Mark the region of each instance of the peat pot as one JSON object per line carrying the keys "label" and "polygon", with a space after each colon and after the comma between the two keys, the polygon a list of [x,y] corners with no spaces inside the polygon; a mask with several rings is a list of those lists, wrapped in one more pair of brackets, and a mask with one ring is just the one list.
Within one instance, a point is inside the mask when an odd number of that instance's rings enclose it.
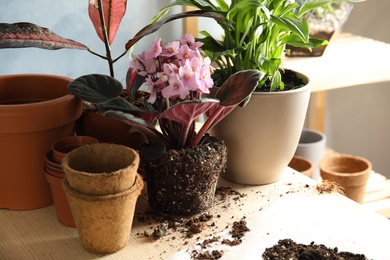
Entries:
{"label": "peat pot", "polygon": [[215,137],[211,137],[203,143],[193,148],[180,149],[176,150],[172,149],[165,152],[161,158],[154,160],[141,159],[141,163],[144,171],[144,176],[147,183],[148,200],[150,205],[154,210],[173,215],[191,215],[205,211],[212,207],[219,175],[224,170],[227,157],[227,149],[224,143]]}
{"label": "peat pot", "polygon": [[82,245],[88,251],[93,253],[106,254],[115,253],[127,245],[130,236],[137,199],[141,193],[144,184],[141,175],[136,175],[134,184],[128,189],[117,193],[106,195],[94,195],[81,193],[71,188],[65,178],[63,185],[68,198],[71,209]]}
{"label": "peat pot", "polygon": [[131,148],[122,145],[103,143],[94,143],[96,144],[85,145],[75,149],[69,153],[63,158],[62,163],[66,178],[71,188],[76,191],[81,193],[95,195],[105,195],[118,193],[128,189],[133,185],[136,177],[140,159],[138,153]]}
{"label": "peat pot", "polygon": [[43,169],[46,154],[55,140],[74,134],[75,120],[81,116],[83,108],[82,101],[68,92],[67,87],[71,79],[61,76],[24,74],[26,75],[12,75],[0,76],[0,186],[0,207],[15,210],[25,210],[39,208],[53,204],[49,185],[46,180]]}
{"label": "peat pot", "polygon": [[320,168],[321,176],[323,180],[328,180],[333,181],[339,184],[343,189],[345,195],[349,198],[359,203],[363,203],[366,187],[367,182],[372,168],[372,164],[366,159],[361,157],[344,154],[339,154],[335,153],[325,157],[325,158],[320,161]]}
{"label": "peat pot", "polygon": [[309,84],[309,80],[305,75],[298,73],[298,77],[302,79],[306,85],[300,88],[288,91],[272,92],[254,92],[248,104],[244,107],[237,108],[232,112],[210,131],[214,135],[225,142],[229,152],[226,171],[220,175],[228,180],[236,183],[252,185],[259,185],[272,183],[279,180],[293,156],[298,144],[303,127],[310,97],[311,84]]}

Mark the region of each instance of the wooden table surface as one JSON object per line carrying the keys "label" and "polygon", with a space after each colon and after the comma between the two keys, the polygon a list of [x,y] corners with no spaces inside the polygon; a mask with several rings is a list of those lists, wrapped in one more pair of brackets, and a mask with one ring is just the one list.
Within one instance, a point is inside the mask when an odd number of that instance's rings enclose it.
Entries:
{"label": "wooden table surface", "polygon": [[[230,187],[228,190],[238,192],[225,199],[218,196],[213,207],[209,213],[213,216],[207,223],[202,232],[188,239],[186,230],[180,226],[175,230],[169,229],[168,234],[157,240],[150,235],[161,221],[152,219],[145,194],[140,196],[129,242],[125,248],[114,254],[102,256],[86,252],[80,242],[76,229],[66,227],[57,221],[53,206],[29,211],[18,211],[0,210],[0,259],[95,259],[99,258],[110,259],[168,259],[189,259],[190,247],[208,237],[229,233],[233,223],[245,217],[251,230],[243,239],[243,243],[239,246],[222,248],[225,252],[223,259],[236,259],[237,255],[245,255],[245,259],[259,259],[265,248],[271,246],[283,238],[291,238],[301,243],[309,243],[313,241],[342,250],[365,254],[372,259],[390,259],[388,247],[390,240],[390,221],[382,216],[371,211],[337,193],[320,194],[316,188],[316,182],[288,168],[279,182],[261,186],[242,186],[220,179],[219,187]],[[217,248],[222,245],[215,244],[211,247]],[[178,249],[182,251],[172,256]]]}

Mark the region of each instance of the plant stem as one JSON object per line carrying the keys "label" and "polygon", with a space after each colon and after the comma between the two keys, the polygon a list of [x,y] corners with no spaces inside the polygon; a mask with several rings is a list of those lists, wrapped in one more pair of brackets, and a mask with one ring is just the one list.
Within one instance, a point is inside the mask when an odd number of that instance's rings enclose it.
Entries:
{"label": "plant stem", "polygon": [[104,18],[103,5],[102,0],[99,0],[98,3],[98,9],[101,23],[104,42],[106,50],[106,58],[108,62],[110,73],[111,77],[114,77],[113,60],[112,61],[110,46],[108,37],[107,33],[107,29],[106,24]]}

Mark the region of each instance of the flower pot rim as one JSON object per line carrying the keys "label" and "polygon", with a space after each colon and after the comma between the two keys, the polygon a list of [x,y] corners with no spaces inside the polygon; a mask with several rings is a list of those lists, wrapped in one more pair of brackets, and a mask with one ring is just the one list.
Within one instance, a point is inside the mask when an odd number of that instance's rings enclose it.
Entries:
{"label": "flower pot rim", "polygon": [[[363,175],[372,170],[372,165],[370,161],[363,157],[350,155],[348,154],[333,154],[335,155],[330,155],[321,160],[319,164],[320,170],[336,176],[348,177],[349,176],[358,176]],[[331,170],[323,164],[327,163],[332,160],[336,159],[338,158],[344,158],[348,160],[358,161],[363,162],[366,166],[364,169],[357,172],[346,173],[334,171],[335,170]]]}
{"label": "flower pot rim", "polygon": [[[48,100],[25,104],[1,104],[0,102],[0,108],[25,109],[27,106],[28,108],[43,107],[52,105],[52,103],[63,102],[77,98],[73,95],[74,94],[69,93],[68,94],[55,98]],[[3,79],[13,78],[17,77],[22,78],[38,78],[42,77],[55,78],[63,80],[67,80],[71,81],[72,79],[68,77],[58,75],[48,74],[11,74],[9,75],[4,75],[0,76]]]}
{"label": "flower pot rim", "polygon": [[[95,144],[90,144],[82,146],[72,151],[66,155],[63,159],[61,164],[65,172],[68,170],[68,171],[72,171],[78,174],[89,177],[102,178],[106,178],[110,176],[114,176],[122,174],[123,170],[130,167],[134,167],[134,163],[135,165],[137,160],[139,162],[140,159],[138,153],[133,149],[132,148],[121,145],[105,143],[93,143]],[[83,149],[87,149],[92,146],[94,146],[95,145],[103,145],[116,146],[122,149],[125,149],[131,152],[134,156],[134,162],[130,164],[123,168],[121,168],[117,170],[109,172],[97,172],[93,173],[77,170],[70,167],[68,163],[70,157],[75,156],[75,154]]]}
{"label": "flower pot rim", "polygon": [[60,149],[71,146],[77,146],[77,148],[83,145],[85,145],[100,142],[95,138],[90,136],[82,135],[75,135],[71,136],[65,137],[55,141],[52,145],[52,152],[51,154],[53,159],[57,159],[62,158],[69,152],[64,152]]}
{"label": "flower pot rim", "polygon": [[324,141],[325,140],[326,142],[326,135],[322,132],[314,129],[308,128],[303,128],[302,131],[300,139],[301,139],[302,135],[302,133],[306,132],[309,133],[313,133],[318,135],[322,138],[320,140],[312,142],[299,142],[299,146],[303,147],[312,146],[313,144],[317,144]]}
{"label": "flower pot rim", "polygon": [[143,180],[140,174],[136,174],[135,181],[133,185],[128,189],[120,192],[119,193],[104,195],[95,195],[82,193],[75,190],[71,188],[65,176],[63,183],[63,188],[66,193],[70,195],[81,199],[87,201],[104,201],[111,200],[122,197],[126,196],[131,193],[136,193],[140,194],[144,186]]}
{"label": "flower pot rim", "polygon": [[306,75],[300,72],[293,70],[290,69],[290,70],[296,72],[299,78],[300,78],[304,81],[304,85],[301,87],[294,89],[283,91],[264,92],[254,92],[253,91],[252,96],[257,96],[262,95],[267,96],[282,95],[291,94],[295,94],[306,91],[307,89],[311,89],[312,85],[309,77]]}

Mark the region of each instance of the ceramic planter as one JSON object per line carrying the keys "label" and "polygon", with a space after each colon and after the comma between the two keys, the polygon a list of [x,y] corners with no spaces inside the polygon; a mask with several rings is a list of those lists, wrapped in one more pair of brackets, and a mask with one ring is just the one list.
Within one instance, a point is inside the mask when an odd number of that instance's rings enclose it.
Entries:
{"label": "ceramic planter", "polygon": [[104,254],[115,253],[127,245],[130,236],[135,207],[137,199],[140,194],[143,187],[142,176],[137,176],[134,184],[130,188],[115,194],[105,195],[93,195],[81,193],[71,188],[66,180],[64,182],[64,189],[68,197],[70,205],[75,221],[82,245],[87,251],[95,253]]}
{"label": "ceramic planter", "polygon": [[320,161],[320,169],[323,180],[330,180],[335,182],[339,184],[343,187],[344,194],[349,198],[359,203],[363,203],[366,186],[372,167],[371,163],[367,159],[360,157],[343,154],[331,154]]}
{"label": "ceramic planter", "polygon": [[122,145],[102,143],[95,143],[77,148],[66,155],[62,161],[62,166],[65,172],[66,178],[71,188],[76,191],[81,193],[93,195],[102,195],[115,194],[129,189],[134,183],[139,164],[139,156],[136,151],[128,147]]}
{"label": "ceramic planter", "polygon": [[43,207],[53,203],[49,186],[43,173],[44,157],[54,141],[74,134],[74,127],[75,121],[82,113],[82,101],[69,93],[67,87],[71,79],[64,77],[49,75],[28,75],[16,75],[0,76],[0,166],[0,208],[6,208],[14,210],[25,210]]}
{"label": "ceramic planter", "polygon": [[320,181],[321,179],[319,167],[319,162],[324,156],[326,145],[326,135],[319,131],[311,129],[303,129],[299,141],[298,146],[294,154],[303,157],[307,159],[312,163],[314,167],[312,177],[315,181]]}
{"label": "ceramic planter", "polygon": [[155,210],[174,215],[190,215],[202,212],[212,207],[218,178],[221,172],[225,167],[227,156],[227,149],[223,142],[215,138],[210,138],[210,140],[204,144],[191,148],[176,150],[170,150],[165,153],[162,158],[155,160],[140,160],[144,169],[144,176],[147,182],[148,200],[151,207]]}
{"label": "ceramic planter", "polygon": [[293,169],[305,175],[306,176],[311,178],[313,173],[313,164],[308,160],[300,156],[295,155],[289,163],[288,166]]}
{"label": "ceramic planter", "polygon": [[299,89],[281,92],[253,93],[250,101],[246,107],[236,109],[211,130],[211,133],[220,139],[225,141],[229,151],[226,171],[222,173],[222,177],[234,182],[242,184],[257,185],[272,183],[280,179],[288,164],[293,156],[298,144],[307,111],[310,95],[311,85],[307,77],[298,73],[299,77],[307,84]]}

